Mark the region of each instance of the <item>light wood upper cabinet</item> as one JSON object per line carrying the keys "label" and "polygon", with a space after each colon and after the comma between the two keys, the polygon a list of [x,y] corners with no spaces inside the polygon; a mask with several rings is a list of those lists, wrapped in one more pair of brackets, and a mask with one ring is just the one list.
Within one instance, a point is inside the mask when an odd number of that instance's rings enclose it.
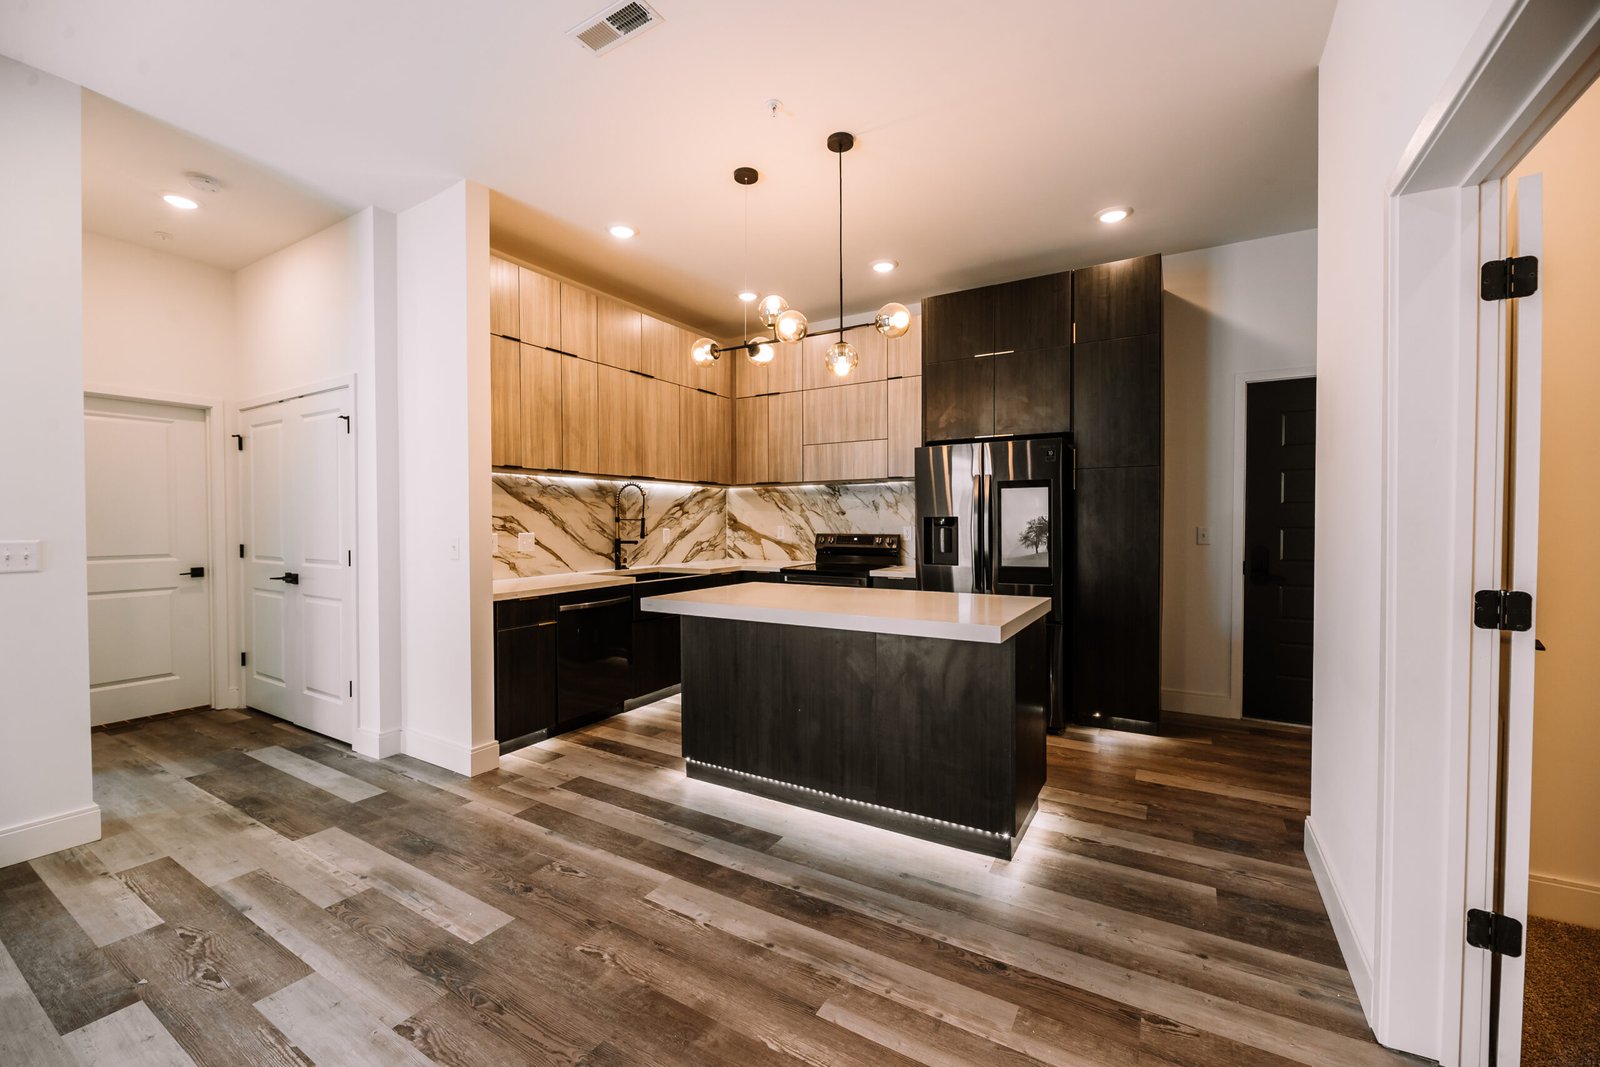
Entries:
{"label": "light wood upper cabinet", "polygon": [[643,315],[641,327],[641,371],[659,379],[682,385],[691,384],[685,371],[692,364],[687,353],[692,338],[682,328],[649,315]]}
{"label": "light wood upper cabinet", "polygon": [[732,432],[734,400],[695,390],[683,389],[684,417],[683,422],[682,477],[692,481],[726,484],[734,480],[732,467],[733,447]]}
{"label": "light wood upper cabinet", "polygon": [[520,346],[517,341],[499,336],[491,336],[491,463],[497,467],[524,467],[522,447],[523,429],[520,384]]}
{"label": "light wood upper cabinet", "polygon": [[498,257],[491,257],[489,277],[490,301],[490,330],[491,334],[515,338],[520,338],[519,273],[520,269],[517,265]]}
{"label": "light wood upper cabinet", "polygon": [[812,390],[804,393],[804,444],[811,444],[879,439],[887,439],[888,433],[885,383],[880,381],[856,384],[830,389]]}
{"label": "light wood upper cabinet", "polygon": [[649,379],[618,368],[602,364],[597,366],[596,418],[599,422],[597,429],[597,456],[596,473],[620,476],[638,476],[642,466],[641,434],[645,385]]}
{"label": "light wood upper cabinet", "polygon": [[642,313],[619,302],[603,296],[597,296],[597,332],[596,359],[602,364],[627,371],[640,371],[644,369],[642,365]]}
{"label": "light wood upper cabinet", "polygon": [[773,395],[770,399],[769,418],[769,479],[774,482],[798,482],[804,479],[802,467],[803,419],[803,393],[793,392]]}
{"label": "light wood upper cabinet", "polygon": [[881,479],[888,476],[887,453],[887,441],[881,439],[804,445],[803,454],[803,480],[810,482],[851,481]]}
{"label": "light wood upper cabinet", "polygon": [[746,396],[799,391],[802,387],[802,362],[804,355],[805,341],[791,344],[776,344],[776,357],[768,364],[753,364],[743,351],[723,356],[724,360],[732,358],[735,362],[736,396]]}
{"label": "light wood upper cabinet", "polygon": [[845,331],[843,338],[856,348],[859,363],[850,374],[842,378],[835,375],[828,369],[825,360],[826,351],[841,335],[827,334],[806,338],[803,342],[802,375],[805,389],[821,389],[882,380],[886,377],[886,339],[871,325],[858,327]]}
{"label": "light wood upper cabinet", "polygon": [[658,379],[639,378],[641,401],[640,439],[641,443],[638,471],[647,477],[672,480],[685,478],[683,456],[684,416],[685,398],[689,391],[678,385]]}
{"label": "light wood upper cabinet", "polygon": [[736,399],[734,419],[735,481],[742,484],[762,483],[771,481],[769,413],[771,409],[772,396],[763,395]]}
{"label": "light wood upper cabinet", "polygon": [[561,356],[562,423],[562,459],[559,465],[562,469],[588,473],[598,472],[600,459],[598,425],[598,365],[587,360],[570,356]]}
{"label": "light wood upper cabinet", "polygon": [[554,469],[563,467],[564,434],[562,372],[562,361],[567,358],[544,348],[524,343],[520,347],[520,402],[522,425],[522,466],[535,469]]}
{"label": "light wood upper cabinet", "polygon": [[900,337],[884,339],[886,355],[886,373],[889,378],[917,376],[922,375],[922,316],[913,314],[908,332]]}
{"label": "light wood upper cabinet", "polygon": [[585,289],[566,283],[560,283],[561,321],[560,341],[556,346],[566,353],[592,361],[597,358],[597,299],[595,294]]}
{"label": "light wood upper cabinet", "polygon": [[922,446],[922,376],[892,378],[886,383],[888,428],[888,477],[913,477],[915,473],[914,458],[915,448]]}
{"label": "light wood upper cabinet", "polygon": [[526,268],[519,268],[518,278],[520,315],[520,340],[525,343],[545,347],[560,348],[562,335],[560,294],[562,282]]}

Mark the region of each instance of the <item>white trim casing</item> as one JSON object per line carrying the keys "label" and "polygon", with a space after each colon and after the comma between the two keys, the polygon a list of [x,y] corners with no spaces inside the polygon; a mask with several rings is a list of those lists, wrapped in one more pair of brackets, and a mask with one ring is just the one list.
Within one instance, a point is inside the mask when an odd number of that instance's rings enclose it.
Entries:
{"label": "white trim casing", "polygon": [[1319,844],[1312,819],[1308,817],[1304,824],[1305,854],[1327,911],[1360,1004],[1367,1014],[1368,1024],[1372,1025],[1371,1007],[1374,1003],[1372,970],[1371,963],[1363,950],[1347,905]]}

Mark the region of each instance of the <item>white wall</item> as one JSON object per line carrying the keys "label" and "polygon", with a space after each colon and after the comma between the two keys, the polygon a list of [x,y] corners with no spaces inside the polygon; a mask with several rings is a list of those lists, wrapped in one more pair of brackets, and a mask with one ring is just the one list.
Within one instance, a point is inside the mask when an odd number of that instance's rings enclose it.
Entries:
{"label": "white wall", "polygon": [[41,571],[0,575],[0,867],[92,840],[100,834],[100,818],[91,787],[84,466],[80,96],[78,87],[0,56],[0,291],[0,456],[0,539],[41,540]]}
{"label": "white wall", "polygon": [[488,193],[483,188],[464,181],[399,214],[397,227],[398,379],[400,446],[401,657],[405,752],[463,774],[480,773],[498,764],[493,732],[492,546],[489,468]]}
{"label": "white wall", "polygon": [[[1164,257],[1164,506],[1162,616],[1162,708],[1175,712],[1238,717],[1241,709],[1239,589],[1241,556],[1233,537],[1243,505],[1236,434],[1242,430],[1242,383],[1314,368],[1316,357],[1316,231],[1309,230]],[[1197,545],[1196,527],[1210,528],[1211,545]]]}
{"label": "white wall", "polygon": [[[1419,699],[1395,699],[1394,722],[1380,722],[1383,557],[1388,189],[1405,149],[1488,9],[1488,0],[1341,0],[1320,65],[1319,96],[1317,559],[1312,810],[1307,826],[1307,850],[1362,1002],[1381,1041],[1436,1059],[1446,1051],[1444,1000],[1456,996],[1443,969],[1445,933],[1455,924],[1442,912],[1449,714],[1440,614],[1456,605],[1448,588],[1448,543],[1425,520],[1456,515],[1448,469],[1455,444],[1449,424],[1429,421],[1424,402],[1390,445],[1406,470],[1422,476],[1441,456],[1445,470],[1394,485],[1404,543],[1397,546],[1397,625],[1412,636],[1400,684],[1414,687]],[[1454,403],[1457,367],[1400,367],[1393,403],[1439,396],[1445,408]],[[1458,283],[1423,264],[1401,264],[1402,282],[1416,289]],[[1407,913],[1379,916],[1381,878],[1402,887]],[[1387,827],[1406,868],[1382,871],[1377,850]],[[1403,769],[1404,795],[1384,798],[1384,759]]]}
{"label": "white wall", "polygon": [[232,398],[234,365],[233,273],[221,269],[98,234],[83,233],[84,375],[88,387],[139,396],[161,395],[223,402]]}

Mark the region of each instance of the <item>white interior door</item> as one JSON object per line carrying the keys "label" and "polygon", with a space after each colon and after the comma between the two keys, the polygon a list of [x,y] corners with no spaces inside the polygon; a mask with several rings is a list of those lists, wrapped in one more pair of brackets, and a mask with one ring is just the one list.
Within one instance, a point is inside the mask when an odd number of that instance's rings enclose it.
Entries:
{"label": "white interior door", "polygon": [[210,704],[211,697],[211,619],[209,585],[208,478],[205,412],[196,408],[90,397],[85,403],[86,518],[91,722],[101,724]]}
{"label": "white interior door", "polygon": [[240,418],[244,444],[241,485],[244,555],[245,698],[248,705],[335,738],[350,741],[354,730],[355,627],[354,538],[354,446],[349,424],[347,387],[246,410]]}

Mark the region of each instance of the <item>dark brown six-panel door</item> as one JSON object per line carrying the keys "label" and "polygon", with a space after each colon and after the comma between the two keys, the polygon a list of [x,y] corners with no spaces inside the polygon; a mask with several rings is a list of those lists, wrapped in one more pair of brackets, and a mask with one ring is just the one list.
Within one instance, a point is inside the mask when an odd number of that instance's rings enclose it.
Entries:
{"label": "dark brown six-panel door", "polygon": [[1244,597],[1244,649],[1243,714],[1247,717],[1310,724],[1312,679],[1316,385],[1313,377],[1248,384],[1247,395]]}

